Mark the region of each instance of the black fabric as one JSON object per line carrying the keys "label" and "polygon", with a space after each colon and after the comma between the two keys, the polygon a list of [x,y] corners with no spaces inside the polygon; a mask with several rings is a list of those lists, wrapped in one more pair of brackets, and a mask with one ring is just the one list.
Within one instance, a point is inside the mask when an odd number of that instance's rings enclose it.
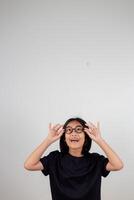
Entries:
{"label": "black fabric", "polygon": [[105,177],[110,173],[108,172],[111,172],[106,170],[106,165],[108,162],[108,158],[104,157],[104,156],[97,153],[89,153],[85,156],[81,157],[75,157],[68,153],[68,154],[64,155],[60,152],[58,150],[54,151],[53,151],[46,156],[42,157],[40,160],[44,167],[44,169],[40,171],[46,176],[49,175],[50,181],[51,192],[52,196],[52,200],[101,200],[101,176]]}

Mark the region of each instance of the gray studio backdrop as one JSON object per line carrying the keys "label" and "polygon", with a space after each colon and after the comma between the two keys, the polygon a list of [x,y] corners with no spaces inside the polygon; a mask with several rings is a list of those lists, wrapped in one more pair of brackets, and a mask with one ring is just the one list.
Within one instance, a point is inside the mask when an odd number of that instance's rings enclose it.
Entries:
{"label": "gray studio backdrop", "polygon": [[[133,153],[134,133],[134,123],[133,119],[134,111],[134,43],[134,5],[133,1],[90,1],[81,0],[30,1],[4,0],[0,2],[0,57],[0,84],[1,90],[0,105],[1,109],[0,114],[0,127],[1,131],[0,148],[1,161],[0,168],[0,200],[50,200],[51,198],[49,183],[49,177],[45,177],[40,171],[28,171],[24,169],[24,162],[26,158],[44,139],[47,135],[49,122],[54,124],[59,123],[64,123],[69,117],[79,116],[86,120],[95,123],[100,120],[101,133],[103,137],[107,142],[118,154],[124,162],[124,167],[121,171],[111,172],[107,178],[102,178],[102,200],[133,200],[134,192],[132,187],[133,183],[134,175],[133,171],[134,167]],[[46,154],[55,149],[59,149],[58,141],[47,149]],[[94,151],[105,154],[94,142],[90,152]]]}

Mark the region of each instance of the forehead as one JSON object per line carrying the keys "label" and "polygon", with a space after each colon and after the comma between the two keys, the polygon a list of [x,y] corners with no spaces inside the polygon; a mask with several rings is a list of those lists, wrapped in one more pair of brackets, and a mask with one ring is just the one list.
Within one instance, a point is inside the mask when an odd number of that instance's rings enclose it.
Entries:
{"label": "forehead", "polygon": [[79,123],[81,122],[76,121],[72,121],[68,123],[67,126],[69,126],[74,127],[80,125],[78,126],[83,126]]}

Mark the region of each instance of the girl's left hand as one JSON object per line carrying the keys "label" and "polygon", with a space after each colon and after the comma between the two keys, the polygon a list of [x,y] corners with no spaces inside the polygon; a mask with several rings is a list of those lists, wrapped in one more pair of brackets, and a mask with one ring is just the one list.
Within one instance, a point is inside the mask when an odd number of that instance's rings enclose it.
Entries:
{"label": "girl's left hand", "polygon": [[96,126],[92,123],[90,122],[85,124],[89,127],[88,128],[84,128],[84,130],[88,135],[90,138],[96,142],[100,140],[101,138],[102,140],[100,130],[100,126],[99,122],[97,122],[97,126]]}

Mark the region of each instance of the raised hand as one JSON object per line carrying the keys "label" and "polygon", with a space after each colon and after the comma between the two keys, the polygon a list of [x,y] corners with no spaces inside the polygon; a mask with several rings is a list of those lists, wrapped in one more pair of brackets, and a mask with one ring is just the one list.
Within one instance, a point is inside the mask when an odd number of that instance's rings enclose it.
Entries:
{"label": "raised hand", "polygon": [[64,131],[63,127],[64,126],[59,124],[53,125],[50,123],[49,124],[49,132],[47,138],[47,139],[52,143],[59,139],[62,135]]}
{"label": "raised hand", "polygon": [[101,135],[100,130],[100,126],[99,122],[97,122],[97,126],[96,127],[93,123],[89,122],[85,124],[89,127],[88,128],[84,128],[84,130],[88,135],[90,138],[96,142],[97,142],[102,138]]}

